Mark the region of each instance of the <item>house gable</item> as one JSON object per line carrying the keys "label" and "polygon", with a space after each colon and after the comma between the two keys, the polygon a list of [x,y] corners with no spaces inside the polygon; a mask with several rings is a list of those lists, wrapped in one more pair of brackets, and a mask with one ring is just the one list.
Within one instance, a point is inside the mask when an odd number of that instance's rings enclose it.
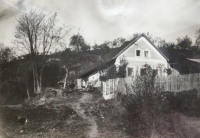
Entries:
{"label": "house gable", "polygon": [[[157,49],[144,37],[140,37],[136,42],[131,45],[131,46],[121,53],[119,53],[118,58],[122,58],[124,55],[124,57],[131,58],[137,60],[146,60],[146,61],[154,59],[155,60],[161,60],[166,61],[167,59],[160,53],[158,49]],[[139,52],[139,56],[137,55]]]}

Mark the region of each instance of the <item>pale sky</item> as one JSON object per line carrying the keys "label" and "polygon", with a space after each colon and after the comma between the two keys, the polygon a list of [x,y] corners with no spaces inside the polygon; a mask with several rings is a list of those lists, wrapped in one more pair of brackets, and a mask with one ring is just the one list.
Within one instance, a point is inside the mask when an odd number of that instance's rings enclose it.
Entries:
{"label": "pale sky", "polygon": [[111,41],[119,37],[127,38],[131,36],[131,34],[138,32],[148,32],[156,36],[160,37],[164,39],[168,42],[176,42],[177,37],[182,37],[187,35],[195,41],[195,31],[200,28],[200,0],[0,0],[0,43],[4,42],[4,43],[11,46],[11,42],[14,38],[14,34],[16,23],[16,19],[19,13],[26,9],[37,8],[53,12],[57,12],[60,25],[65,24],[66,26],[70,25],[75,27],[75,28],[70,35],[76,34],[78,31],[84,37],[86,42],[90,43],[92,45],[95,43],[100,44],[107,40]]}

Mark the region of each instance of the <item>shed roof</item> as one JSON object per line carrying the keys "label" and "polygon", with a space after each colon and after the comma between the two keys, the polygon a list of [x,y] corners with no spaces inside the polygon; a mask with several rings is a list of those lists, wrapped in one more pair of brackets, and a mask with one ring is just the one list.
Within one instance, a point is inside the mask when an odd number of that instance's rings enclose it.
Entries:
{"label": "shed roof", "polygon": [[200,63],[200,59],[195,59],[187,58],[188,60],[198,63]]}

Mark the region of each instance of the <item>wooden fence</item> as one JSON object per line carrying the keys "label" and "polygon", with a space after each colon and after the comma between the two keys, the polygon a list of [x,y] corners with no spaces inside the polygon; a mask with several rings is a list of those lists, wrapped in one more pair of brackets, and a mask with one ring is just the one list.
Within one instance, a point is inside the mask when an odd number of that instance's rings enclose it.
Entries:
{"label": "wooden fence", "polygon": [[[196,74],[175,75],[164,76],[160,76],[156,77],[155,85],[161,88],[162,88],[163,91],[176,92],[184,91],[194,89],[194,88],[199,89],[200,87],[200,74],[196,73]],[[111,79],[105,82],[103,82],[103,94],[105,99],[109,99],[113,97],[115,91],[126,94],[127,92],[132,93],[134,92],[133,87],[136,83],[136,77],[126,77],[128,78],[123,78]]]}
{"label": "wooden fence", "polygon": [[157,77],[156,80],[156,84],[161,86],[164,91],[178,92],[182,91],[189,90],[196,88],[199,88],[200,86],[200,74],[197,73],[195,74],[176,75],[171,75],[163,77]]}

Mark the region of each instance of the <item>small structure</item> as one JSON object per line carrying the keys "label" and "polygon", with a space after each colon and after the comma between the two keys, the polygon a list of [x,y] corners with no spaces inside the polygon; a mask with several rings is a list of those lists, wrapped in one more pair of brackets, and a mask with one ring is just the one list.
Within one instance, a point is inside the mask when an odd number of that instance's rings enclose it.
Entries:
{"label": "small structure", "polygon": [[200,73],[200,55],[196,55],[198,56],[194,56],[193,58],[187,58],[188,62],[189,60],[189,65],[190,73]]}
{"label": "small structure", "polygon": [[[121,61],[124,60],[128,63],[125,69],[126,75],[124,76],[129,77],[133,77],[137,74],[141,75],[140,74],[142,73],[143,65],[148,64],[154,69],[156,69],[160,68],[161,71],[164,71],[165,68],[170,68],[170,66],[168,62],[168,58],[158,49],[157,49],[151,41],[143,34],[127,42],[122,46],[102,57],[97,61],[87,70],[80,75],[81,78],[90,78],[88,79],[89,81],[91,77],[95,76],[95,80],[101,81],[99,76],[105,75],[105,71],[109,69],[113,65],[117,71],[118,71],[121,65]],[[103,96],[105,99],[109,99],[113,97],[114,92],[116,88],[110,86],[114,84],[118,83],[115,78],[115,82],[110,82],[113,80],[105,81],[107,82],[102,82],[103,86]]]}

